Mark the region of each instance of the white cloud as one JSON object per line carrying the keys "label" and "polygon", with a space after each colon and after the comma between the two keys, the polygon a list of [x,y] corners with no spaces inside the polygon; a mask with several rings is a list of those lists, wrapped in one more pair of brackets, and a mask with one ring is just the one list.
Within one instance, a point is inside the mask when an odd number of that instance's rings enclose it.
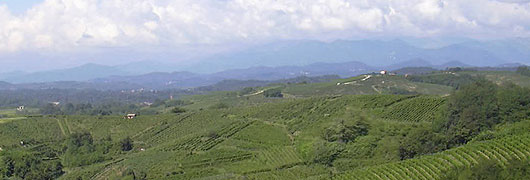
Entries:
{"label": "white cloud", "polygon": [[368,36],[428,36],[449,35],[484,38],[530,36],[530,1],[516,0],[390,0],[268,0],[47,0],[22,14],[17,16],[11,14],[6,6],[0,6],[0,52],[6,53],[24,50],[35,51],[66,51],[94,47],[140,47],[160,46],[167,47],[200,44],[220,44],[234,42],[251,42],[281,39],[312,38],[360,38]]}

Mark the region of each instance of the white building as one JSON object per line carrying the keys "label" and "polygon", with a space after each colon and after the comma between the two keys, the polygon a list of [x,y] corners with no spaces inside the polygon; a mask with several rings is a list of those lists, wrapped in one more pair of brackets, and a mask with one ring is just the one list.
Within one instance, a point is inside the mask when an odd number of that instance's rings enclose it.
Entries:
{"label": "white building", "polygon": [[132,119],[136,117],[138,115],[134,114],[127,114],[126,117],[128,119]]}

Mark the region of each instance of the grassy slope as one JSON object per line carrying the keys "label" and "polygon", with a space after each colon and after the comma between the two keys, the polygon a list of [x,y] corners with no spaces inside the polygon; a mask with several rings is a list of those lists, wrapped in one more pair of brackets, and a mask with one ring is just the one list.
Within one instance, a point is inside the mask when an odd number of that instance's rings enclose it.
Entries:
{"label": "grassy slope", "polygon": [[[89,177],[95,179],[121,179],[121,173],[127,169],[141,170],[147,173],[149,179],[235,179],[239,178],[256,179],[325,179],[332,176],[346,177],[350,174],[372,172],[400,163],[398,154],[400,138],[413,127],[428,125],[435,113],[425,114],[428,109],[439,110],[444,98],[437,96],[375,95],[355,95],[339,96],[346,94],[374,94],[385,93],[390,86],[430,94],[446,94],[452,91],[450,87],[430,84],[409,82],[399,76],[386,76],[360,81],[363,77],[343,79],[325,83],[285,85],[283,91],[287,96],[283,99],[265,98],[260,94],[250,95],[239,95],[234,92],[218,92],[214,94],[185,97],[195,103],[184,107],[190,111],[179,115],[174,114],[148,115],[131,120],[126,120],[119,116],[74,116],[36,117],[4,122],[0,127],[0,147],[7,147],[15,145],[21,140],[32,139],[37,143],[48,142],[60,142],[68,133],[90,131],[97,140],[110,136],[115,141],[128,136],[134,140],[135,148],[132,152],[114,156],[111,160],[81,168],[66,169],[68,173],[61,179],[72,179],[78,176]],[[371,127],[369,134],[347,144],[345,151],[335,162],[335,169],[312,163],[311,158],[314,154],[314,145],[321,141],[322,130],[339,121],[351,121],[365,119]],[[231,107],[223,109],[211,109],[210,106],[221,102]],[[336,85],[354,81],[358,84]],[[429,176],[434,177],[437,172],[428,172]],[[521,148],[526,151],[530,147],[526,144]],[[431,171],[422,166],[424,170],[416,169],[414,171]],[[170,108],[163,108],[159,111],[168,112]],[[147,151],[139,151],[143,147]],[[404,170],[397,170],[398,174]]]}
{"label": "grassy slope", "polygon": [[381,76],[377,75],[363,81],[364,76],[361,76],[347,79],[343,79],[325,83],[304,84],[300,85],[287,86],[284,91],[286,94],[290,94],[299,97],[308,97],[316,95],[330,95],[353,94],[387,94],[390,87],[416,92],[423,94],[448,94],[452,88],[446,86],[424,83],[411,82],[407,80],[402,76]]}
{"label": "grassy slope", "polygon": [[484,76],[485,78],[498,84],[500,84],[506,82],[512,82],[520,86],[525,87],[530,87],[530,77],[528,76],[524,76],[520,74],[514,72],[500,71],[481,71],[477,72],[461,72],[464,73],[468,73],[468,74]]}
{"label": "grassy slope", "polygon": [[[331,170],[318,165],[312,165],[309,160],[313,152],[313,144],[320,141],[319,137],[323,129],[333,122],[341,120],[349,121],[361,117],[369,119],[369,123],[374,127],[371,134],[350,145],[352,152],[368,143],[376,145],[366,150],[380,155],[361,158],[357,160],[342,158],[340,162],[352,168],[360,166],[381,164],[398,160],[395,152],[391,158],[387,152],[378,152],[389,148],[385,142],[398,137],[400,133],[388,133],[388,131],[401,131],[406,129],[411,123],[385,120],[364,112],[386,107],[403,99],[414,98],[413,96],[378,95],[313,98],[253,106],[216,110],[212,109],[189,112],[181,115],[167,114],[152,116],[140,116],[130,121],[118,116],[68,116],[46,117],[9,122],[2,128],[19,127],[2,133],[2,137],[18,137],[22,134],[39,142],[50,141],[59,141],[71,132],[90,131],[97,140],[110,135],[115,141],[130,135],[135,142],[135,151],[114,157],[113,160],[89,166],[82,169],[69,169],[69,173],[62,178],[67,179],[85,173],[95,177],[120,177],[122,171],[128,168],[145,170],[150,178],[157,179],[191,178],[224,176],[228,178],[241,177],[260,177],[256,174],[273,177],[283,174],[287,177],[296,177],[303,178],[328,176]],[[16,145],[18,139],[3,139],[2,146]],[[49,127],[38,132],[30,131],[39,127]],[[211,138],[211,133],[215,133],[220,137]],[[139,148],[147,148],[145,152],[139,151]],[[393,146],[394,151],[398,148]]]}

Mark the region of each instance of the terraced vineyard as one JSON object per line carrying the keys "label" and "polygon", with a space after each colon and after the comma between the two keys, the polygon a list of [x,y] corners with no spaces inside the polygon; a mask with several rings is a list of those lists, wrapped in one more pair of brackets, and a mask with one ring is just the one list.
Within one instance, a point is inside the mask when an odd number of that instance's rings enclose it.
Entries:
{"label": "terraced vineyard", "polygon": [[[29,118],[10,121],[7,123],[3,123],[0,127],[0,134],[3,138],[0,138],[0,146],[6,147],[18,144],[22,141],[30,142],[35,143],[39,143],[51,141],[56,141],[61,140],[64,136],[60,129],[58,124],[55,118],[49,117],[44,118]],[[46,127],[48,128],[41,128]]]}
{"label": "terraced vineyard", "polygon": [[244,151],[236,151],[221,149],[217,149],[201,154],[197,154],[192,156],[188,156],[182,159],[181,162],[183,168],[197,168],[207,166],[211,166],[219,164],[230,163],[241,161],[246,159],[250,159],[255,157],[255,153]]}
{"label": "terraced vineyard", "polygon": [[[421,180],[442,179],[456,170],[477,168],[491,162],[507,168],[530,157],[530,123],[528,107],[530,90],[512,88],[505,91],[489,91],[501,87],[486,83],[490,88],[480,91],[482,100],[475,102],[473,96],[456,94],[445,96],[446,91],[442,88],[443,94],[433,95],[421,94],[422,83],[407,83],[399,88],[404,95],[384,94],[401,92],[388,90],[394,85],[408,80],[398,75],[376,77],[358,84],[336,85],[341,81],[318,84],[289,84],[275,85],[274,88],[283,88],[284,98],[267,98],[260,94],[242,96],[236,92],[219,92],[212,94],[187,97],[190,104],[174,106],[158,106],[158,114],[142,114],[132,119],[124,119],[122,115],[49,115],[21,117],[26,119],[11,120],[0,123],[0,179],[25,179],[11,175],[2,174],[13,158],[22,163],[30,157],[36,162],[42,161],[41,168],[62,163],[64,174],[59,174],[58,179],[281,179],[318,179]],[[445,103],[460,98],[471,108],[445,109]],[[498,105],[499,114],[491,114],[483,112],[495,112],[481,109],[486,106],[482,103]],[[473,130],[476,124],[484,124],[496,122]],[[455,112],[454,120],[443,116]],[[151,107],[141,106],[145,112],[152,112]],[[371,88],[378,88],[377,94],[363,95],[375,90]],[[425,85],[434,89],[442,85]],[[417,94],[409,95],[417,87]],[[506,97],[504,101],[496,101],[500,97]],[[439,122],[448,127],[437,127]],[[472,88],[462,92],[474,92]],[[491,98],[491,93],[500,96]],[[472,97],[471,101],[462,97]],[[271,87],[258,87],[264,90]],[[464,110],[473,110],[463,114]],[[25,164],[17,164],[17,168]],[[21,145],[21,140],[27,143]]]}
{"label": "terraced vineyard", "polygon": [[395,103],[396,103],[412,98],[416,97],[417,96],[407,95],[368,95],[364,96],[360,96],[357,98],[355,98],[355,101],[363,108],[378,108],[387,107]]}
{"label": "terraced vineyard", "polygon": [[434,118],[437,112],[439,112],[442,105],[444,104],[445,100],[444,98],[433,96],[422,96],[414,98],[395,103],[383,111],[382,116],[383,118],[388,119],[400,121],[413,122],[419,122],[424,121],[431,122]]}
{"label": "terraced vineyard", "polygon": [[169,140],[173,141],[178,140],[179,141],[186,138],[191,138],[197,136],[201,136],[210,131],[214,131],[224,127],[230,124],[235,121],[226,117],[222,117],[222,112],[215,111],[196,114],[192,114],[182,115],[166,121],[159,125],[149,129],[145,130],[145,132],[140,135],[139,134],[137,139],[151,146],[159,145],[168,141]]}
{"label": "terraced vineyard", "polygon": [[[298,155],[293,147],[274,147],[263,151],[257,156],[257,160],[266,167],[269,167],[269,169],[264,169],[266,170],[279,168],[278,169],[288,166],[292,166],[295,164],[301,163],[303,161],[302,160]],[[259,171],[264,171],[263,169]]]}
{"label": "terraced vineyard", "polygon": [[311,180],[324,179],[328,176],[329,172],[324,167],[320,166],[308,166],[299,165],[284,169],[273,171],[262,172],[248,175],[244,178],[251,179],[260,180],[267,179],[265,180],[286,179],[306,179]]}
{"label": "terraced vineyard", "polygon": [[254,121],[247,121],[243,120],[241,121],[237,121],[222,129],[217,132],[210,132],[210,134],[191,138],[178,143],[174,145],[167,146],[167,145],[163,146],[162,150],[165,151],[189,150],[200,151],[205,151],[209,150],[218,144],[229,138],[236,133],[249,126]]}
{"label": "terraced vineyard", "polygon": [[530,158],[530,133],[524,135],[514,136],[466,145],[439,153],[438,154],[423,156],[419,158],[407,160],[400,162],[386,164],[357,170],[338,175],[333,179],[391,179],[395,180],[410,179],[438,179],[442,178],[445,172],[455,168],[468,167],[476,165],[480,159],[485,159],[497,162],[503,166],[512,159],[523,160]]}

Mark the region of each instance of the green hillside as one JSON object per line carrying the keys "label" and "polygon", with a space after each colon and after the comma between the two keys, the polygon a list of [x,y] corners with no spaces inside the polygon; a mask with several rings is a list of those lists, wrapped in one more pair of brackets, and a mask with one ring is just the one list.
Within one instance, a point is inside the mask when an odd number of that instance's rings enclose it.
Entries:
{"label": "green hillside", "polygon": [[[504,172],[518,162],[528,162],[530,155],[530,90],[516,85],[498,85],[485,80],[477,80],[456,90],[452,87],[440,84],[412,81],[403,76],[363,76],[317,83],[276,84],[237,91],[214,92],[209,94],[188,96],[178,100],[168,100],[155,105],[142,107],[142,112],[157,112],[127,119],[120,115],[71,115],[61,114],[38,116],[12,114],[0,120],[0,175],[5,179],[256,179],[444,179],[453,173],[480,167],[490,162],[499,166],[499,172]],[[268,90],[275,90],[270,97],[265,95]],[[513,81],[525,81],[513,77]],[[522,85],[528,82],[518,82]]]}

